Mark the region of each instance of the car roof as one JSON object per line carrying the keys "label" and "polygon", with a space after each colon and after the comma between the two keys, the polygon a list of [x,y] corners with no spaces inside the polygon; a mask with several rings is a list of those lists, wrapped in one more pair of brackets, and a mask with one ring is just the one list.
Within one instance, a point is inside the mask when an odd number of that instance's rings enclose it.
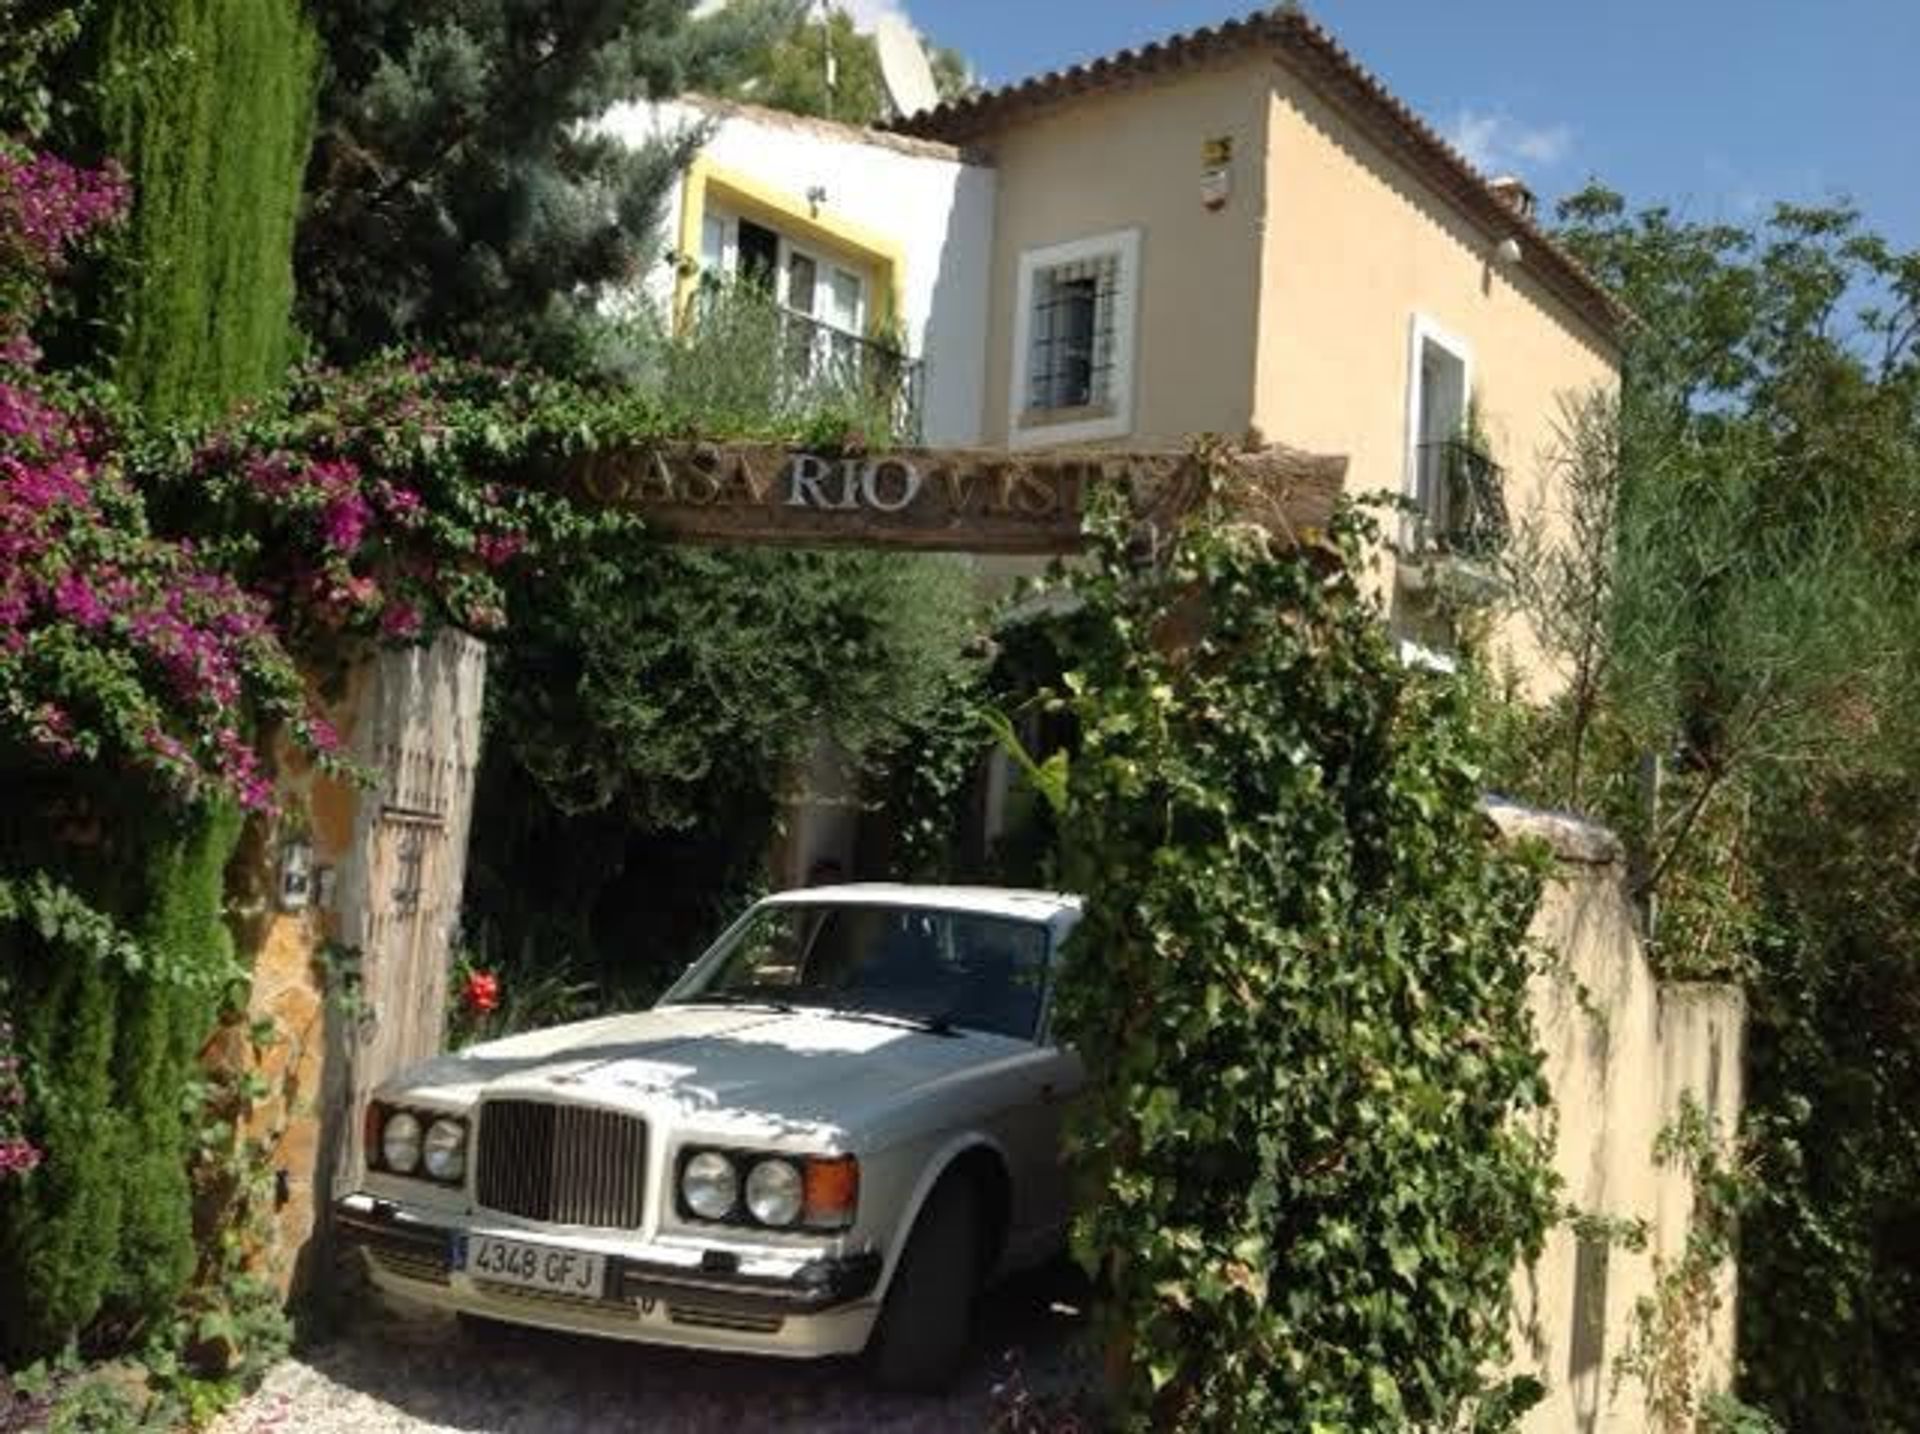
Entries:
{"label": "car roof", "polygon": [[1030,889],[977,886],[870,882],[814,886],[777,893],[767,898],[769,904],[786,905],[838,903],[928,908],[961,911],[1054,923],[1064,918],[1077,919],[1082,910],[1082,899],[1075,895]]}

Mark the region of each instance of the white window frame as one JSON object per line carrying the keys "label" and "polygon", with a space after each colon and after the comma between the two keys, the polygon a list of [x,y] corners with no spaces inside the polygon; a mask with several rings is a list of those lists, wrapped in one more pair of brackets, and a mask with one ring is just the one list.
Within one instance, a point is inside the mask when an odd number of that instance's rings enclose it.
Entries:
{"label": "white window frame", "polygon": [[1451,333],[1425,314],[1415,312],[1411,319],[1408,350],[1408,374],[1406,387],[1404,495],[1410,499],[1418,499],[1419,453],[1423,438],[1420,424],[1424,394],[1422,355],[1428,343],[1446,352],[1461,364],[1463,416],[1471,407],[1474,378],[1471,347],[1465,340]]}
{"label": "white window frame", "polygon": [[[1118,438],[1133,432],[1134,374],[1140,267],[1141,231],[1137,226],[1023,251],[1019,261],[1008,412],[1008,446],[1015,449]],[[1113,304],[1113,361],[1104,411],[1090,416],[1035,423],[1023,421],[1030,412],[1031,347],[1034,294],[1039,275],[1045,270],[1067,264],[1088,262],[1109,257],[1117,258]]]}
{"label": "white window frame", "polygon": [[[756,220],[750,221],[775,234],[777,242],[775,284],[776,303],[791,310],[788,292],[790,258],[797,253],[815,264],[815,308],[804,315],[830,330],[857,339],[866,338],[870,306],[871,277],[860,269],[793,240],[777,225]],[[854,327],[843,330],[828,321],[820,311],[821,296],[830,288],[832,272],[839,271],[854,279],[858,288]],[[719,277],[736,278],[739,270],[738,234],[741,215],[724,208],[710,205],[703,218],[703,223],[719,223],[722,237]]]}

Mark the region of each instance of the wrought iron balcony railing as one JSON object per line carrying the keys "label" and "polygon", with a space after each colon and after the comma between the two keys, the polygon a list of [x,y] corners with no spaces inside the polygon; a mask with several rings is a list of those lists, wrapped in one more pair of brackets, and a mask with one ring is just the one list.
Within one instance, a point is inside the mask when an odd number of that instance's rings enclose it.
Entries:
{"label": "wrought iron balcony railing", "polygon": [[1417,546],[1423,553],[1474,560],[1489,560],[1505,550],[1511,531],[1504,493],[1504,470],[1478,446],[1462,438],[1422,445],[1418,451]]}
{"label": "wrought iron balcony railing", "polygon": [[894,440],[907,443],[919,442],[922,432],[925,364],[884,343],[842,330],[798,312],[782,309],[779,316],[780,379],[784,401],[843,401],[878,412],[888,420]]}

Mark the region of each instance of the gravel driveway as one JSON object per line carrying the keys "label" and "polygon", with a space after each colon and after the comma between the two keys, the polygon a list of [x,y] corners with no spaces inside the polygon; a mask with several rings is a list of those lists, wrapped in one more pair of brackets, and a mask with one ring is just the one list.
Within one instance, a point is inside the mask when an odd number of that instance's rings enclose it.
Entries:
{"label": "gravel driveway", "polygon": [[980,1434],[1012,1350],[1035,1390],[1062,1391],[1078,1381],[1084,1288],[1071,1270],[1057,1269],[1022,1278],[987,1298],[974,1365],[950,1395],[930,1399],[883,1395],[867,1387],[858,1368],[844,1360],[798,1364],[731,1356],[704,1355],[538,1332],[476,1338],[442,1314],[379,1300],[371,1290],[349,1330],[277,1365],[260,1390],[214,1425],[214,1434],[465,1434],[535,1431],[792,1431],[796,1434],[863,1431]]}

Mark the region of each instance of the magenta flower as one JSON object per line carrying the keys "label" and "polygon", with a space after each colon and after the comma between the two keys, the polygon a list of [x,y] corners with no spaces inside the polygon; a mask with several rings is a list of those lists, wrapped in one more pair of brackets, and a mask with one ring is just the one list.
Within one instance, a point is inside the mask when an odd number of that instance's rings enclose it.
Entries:
{"label": "magenta flower", "polygon": [[54,703],[42,703],[31,728],[34,741],[45,750],[60,758],[71,758],[80,750],[74,738],[74,725],[70,714]]}
{"label": "magenta flower", "polygon": [[395,487],[383,481],[376,487],[376,494],[390,516],[403,526],[411,526],[424,513],[424,504],[419,494],[412,489]]}
{"label": "magenta flower", "polygon": [[526,545],[525,535],[515,532],[494,535],[483,535],[475,542],[476,553],[487,566],[495,568],[502,567],[523,551]]}
{"label": "magenta flower", "polygon": [[356,493],[349,493],[330,501],[322,512],[322,531],[325,544],[334,551],[350,554],[359,547],[372,515],[368,503]]}
{"label": "magenta flower", "polygon": [[389,602],[383,609],[381,615],[381,631],[387,637],[397,639],[411,639],[417,637],[422,629],[422,620],[418,609],[408,602],[396,599]]}
{"label": "magenta flower", "polygon": [[108,610],[85,578],[69,570],[57,580],[54,592],[54,608],[61,616],[85,628],[97,628],[105,625],[109,617]]}

